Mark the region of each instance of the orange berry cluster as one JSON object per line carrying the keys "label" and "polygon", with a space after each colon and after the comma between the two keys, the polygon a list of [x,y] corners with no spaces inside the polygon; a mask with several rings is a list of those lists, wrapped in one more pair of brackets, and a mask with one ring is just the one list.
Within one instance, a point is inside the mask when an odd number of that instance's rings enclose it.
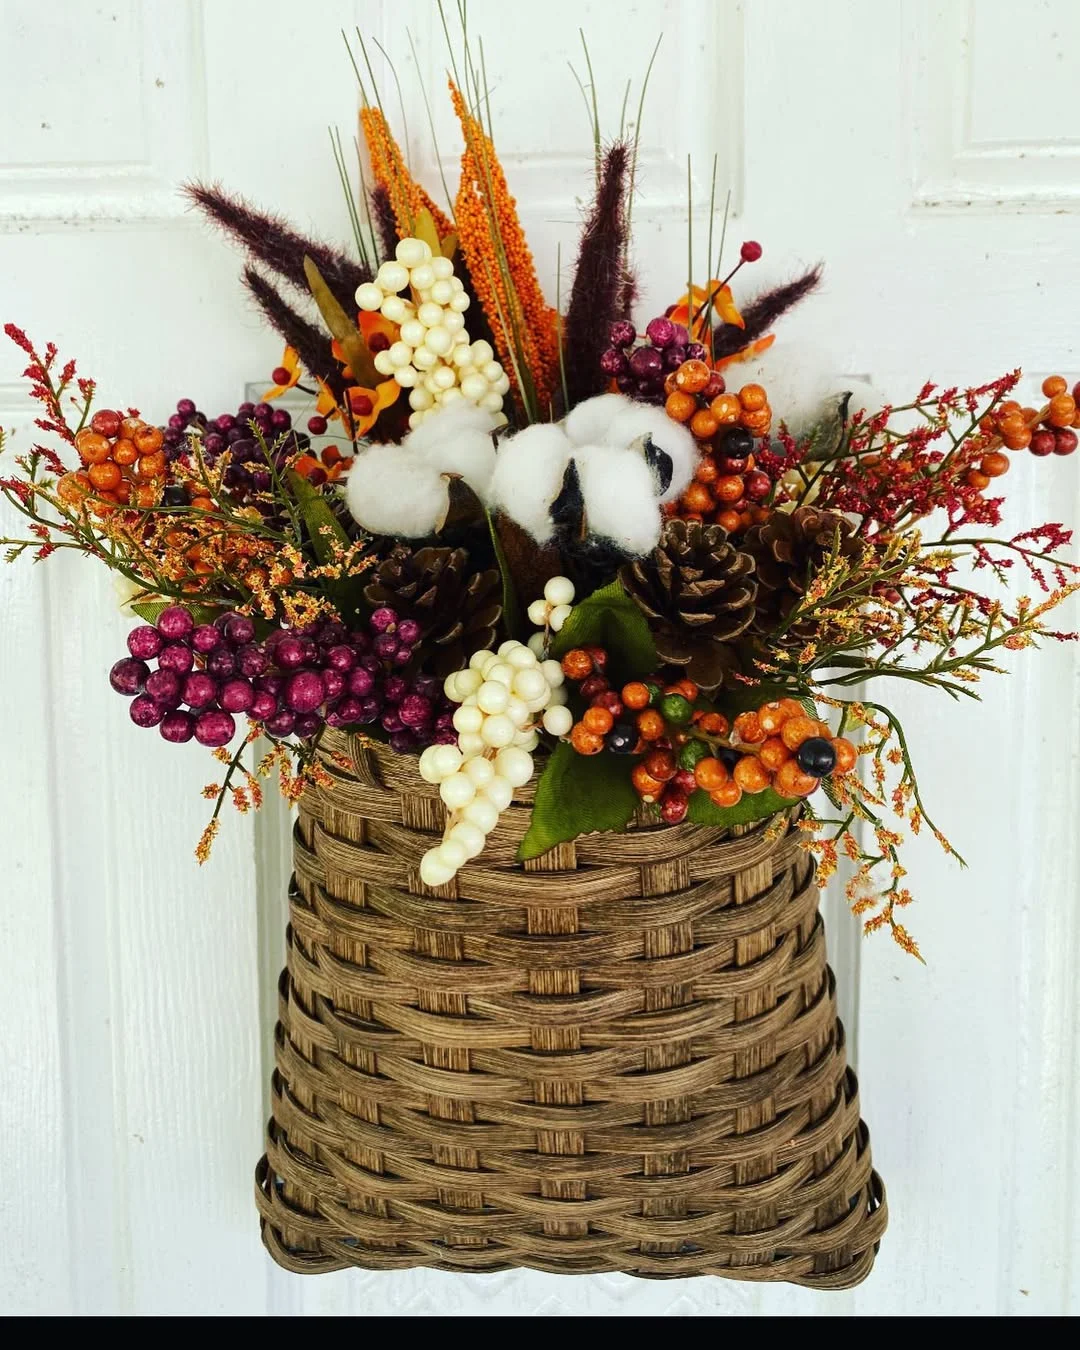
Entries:
{"label": "orange berry cluster", "polygon": [[1041,410],[1021,406],[1015,399],[1004,402],[981,420],[980,429],[987,441],[988,448],[977,465],[970,468],[966,476],[967,485],[979,491],[987,488],[991,479],[1006,473],[1009,459],[997,448],[998,442],[1012,452],[1026,449],[1038,457],[1054,454],[1067,455],[1077,450],[1078,438],[1074,428],[1080,428],[1080,382],[1070,394],[1065,377],[1054,375],[1043,380],[1042,391],[1049,403]]}
{"label": "orange berry cluster", "polygon": [[763,503],[773,489],[770,478],[754,466],[754,437],[766,438],[771,428],[772,413],[764,386],[749,382],[736,393],[727,392],[723,376],[701,360],[689,360],[667,377],[665,410],[672,419],[688,425],[703,451],[693,480],[679,501],[669,508],[669,514],[688,520],[701,520],[718,524],[732,533],[746,529],[769,514]]}
{"label": "orange berry cluster", "polygon": [[105,409],[95,413],[89,425],[76,433],[75,444],[84,468],[63,476],[57,486],[58,497],[73,506],[89,498],[91,507],[100,513],[128,504],[149,507],[156,503],[167,469],[163,431],[135,416],[123,417],[119,412]]}
{"label": "orange berry cluster", "polygon": [[698,687],[688,679],[635,681],[613,690],[604,673],[608,656],[601,647],[571,649],[561,661],[566,678],[577,683],[587,707],[568,735],[571,746],[581,755],[596,755],[603,751],[640,757],[630,773],[634,789],[643,802],[657,805],[666,823],[678,823],[686,817],[693,791],[704,790],[715,805],[722,808],[735,806],[743,796],[772,788],[784,799],[807,797],[818,788],[823,777],[852,770],[856,760],[855,746],[806,713],[799,701],[787,698],[738,715],[732,725],[722,713],[694,706],[700,697]]}

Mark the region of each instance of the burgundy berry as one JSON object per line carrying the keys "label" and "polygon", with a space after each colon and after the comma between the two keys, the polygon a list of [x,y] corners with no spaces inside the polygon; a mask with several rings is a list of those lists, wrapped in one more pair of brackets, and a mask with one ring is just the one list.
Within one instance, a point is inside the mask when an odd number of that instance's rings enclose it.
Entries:
{"label": "burgundy berry", "polygon": [[206,672],[216,679],[222,680],[232,677],[236,671],[236,659],[234,653],[224,645],[209,654],[206,661]]}
{"label": "burgundy berry", "polygon": [[1041,457],[1054,453],[1056,446],[1056,437],[1054,432],[1048,429],[1044,429],[1034,432],[1028,448],[1031,454]]}
{"label": "burgundy berry", "polygon": [[675,323],[675,336],[673,340],[675,344],[684,347],[689,343],[690,339],[688,330],[682,323]]}
{"label": "burgundy berry", "polygon": [[225,450],[227,444],[223,436],[217,433],[208,433],[203,440],[203,445],[204,449],[210,456],[215,457]]}
{"label": "burgundy berry", "polygon": [[279,697],[285,684],[285,677],[280,675],[266,675],[255,679],[256,690],[269,693],[275,697]]}
{"label": "burgundy berry", "polygon": [[624,348],[633,344],[637,336],[636,330],[632,322],[625,320],[619,320],[612,324],[609,333],[609,341],[614,348]]}
{"label": "burgundy berry", "polygon": [[190,708],[200,710],[215,701],[218,695],[218,683],[204,671],[193,671],[184,681],[181,692],[181,701]]}
{"label": "burgundy berry", "polygon": [[616,385],[618,390],[623,393],[629,393],[635,389],[637,383],[633,376],[628,372],[616,377]]}
{"label": "burgundy berry", "polygon": [[298,714],[309,713],[321,706],[325,699],[325,688],[322,678],[317,672],[305,670],[295,673],[289,680],[285,688],[285,701],[288,707]]}
{"label": "burgundy berry", "polygon": [[181,398],[176,405],[176,410],[178,414],[189,417],[195,414],[197,410],[197,406],[194,400],[187,398]]}
{"label": "burgundy berry", "polygon": [[280,668],[288,670],[293,669],[303,664],[305,653],[303,640],[293,635],[279,640],[274,649],[274,661]]}
{"label": "burgundy berry", "polygon": [[254,403],[246,401],[240,404],[237,411],[237,417],[243,419],[248,418],[254,413],[255,407]]}
{"label": "burgundy berry", "polygon": [[157,726],[167,711],[147,695],[143,694],[135,698],[129,706],[129,715],[134,725],[147,729]]}
{"label": "burgundy berry", "polygon": [[226,434],[237,428],[237,419],[231,414],[223,414],[216,418],[214,424],[222,434]]}
{"label": "burgundy berry", "polygon": [[271,425],[274,430],[279,431],[286,431],[291,429],[292,425],[292,419],[290,413],[284,409],[276,409],[272,412],[271,419]]}
{"label": "burgundy berry", "polygon": [[265,420],[272,418],[273,410],[270,405],[264,402],[260,402],[255,404],[252,410],[252,414],[256,420]]}
{"label": "burgundy berry", "polygon": [[763,251],[761,244],[756,241],[751,240],[743,243],[740,250],[740,256],[743,262],[750,263],[754,262],[760,259]]}
{"label": "burgundy berry", "polygon": [[252,643],[240,647],[235,654],[236,668],[239,674],[249,679],[253,679],[263,675],[269,667],[269,658],[261,647]]}
{"label": "burgundy berry", "polygon": [[228,744],[234,737],[236,730],[235,719],[228,713],[221,710],[209,710],[200,714],[195,723],[195,738],[200,744],[209,748],[217,748]]}
{"label": "burgundy berry", "polygon": [[380,720],[383,729],[390,733],[402,730],[403,726],[400,716],[396,708],[386,708],[382,713]]}
{"label": "burgundy berry", "polygon": [[167,713],[163,718],[159,726],[159,732],[163,739],[171,743],[181,744],[191,740],[195,731],[195,718],[189,713],[182,711],[175,710]]}
{"label": "burgundy berry", "polygon": [[671,787],[689,796],[698,787],[692,770],[679,769],[671,781]]}
{"label": "burgundy berry", "polygon": [[373,612],[369,620],[369,625],[373,632],[380,634],[395,633],[399,619],[396,611],[388,607],[380,607]]}
{"label": "burgundy berry", "polygon": [[242,646],[252,642],[255,635],[255,626],[251,619],[246,616],[236,615],[227,620],[223,629],[225,640],[236,646]]}
{"label": "burgundy berry", "polygon": [[420,624],[415,619],[404,619],[398,624],[397,635],[400,642],[410,647],[414,646],[421,636],[422,632]]}
{"label": "burgundy berry", "polygon": [[427,699],[414,693],[406,696],[400,703],[398,710],[402,723],[407,727],[417,729],[432,721],[433,709],[431,702]]}
{"label": "burgundy berry", "polygon": [[759,470],[753,470],[744,477],[744,488],[746,497],[753,501],[761,501],[767,498],[772,489],[772,483],[767,474]]}
{"label": "burgundy berry", "polygon": [[399,704],[409,692],[409,686],[406,680],[400,676],[391,676],[386,680],[383,691],[386,702],[392,704]]}
{"label": "burgundy berry", "polygon": [[174,642],[163,648],[158,658],[159,669],[170,670],[181,676],[188,674],[192,670],[194,663],[194,655],[190,647],[180,642]]}
{"label": "burgundy berry", "polygon": [[198,627],[192,632],[191,643],[195,651],[205,655],[216,649],[222,643],[222,636],[220,631],[214,624],[206,624]]}
{"label": "burgundy berry", "polygon": [[345,690],[346,678],[341,672],[331,668],[323,671],[321,675],[325,691],[326,700],[331,701],[340,697]]}
{"label": "burgundy berry", "polygon": [[580,687],[580,693],[582,698],[590,702],[599,694],[607,692],[611,686],[603,675],[594,674],[585,680]]}
{"label": "burgundy berry", "polygon": [[452,728],[436,730],[432,744],[457,744],[457,732]]}
{"label": "burgundy berry", "polygon": [[307,428],[312,435],[319,436],[325,434],[328,428],[328,424],[327,419],[319,415],[314,415],[308,419]]}
{"label": "burgundy berry", "polygon": [[717,468],[719,473],[723,475],[741,475],[746,471],[749,458],[725,456],[717,458]]}
{"label": "burgundy berry", "polygon": [[675,340],[675,325],[668,317],[656,317],[647,326],[645,334],[654,347],[664,349],[671,345]]}
{"label": "burgundy berry", "polygon": [[168,419],[167,425],[170,430],[181,432],[186,428],[188,419],[178,414],[173,414]]}
{"label": "burgundy berry", "polygon": [[347,696],[340,700],[335,709],[335,715],[340,726],[354,725],[360,722],[363,710],[361,700],[355,697]]}
{"label": "burgundy berry", "polygon": [[696,360],[707,361],[708,357],[708,351],[706,347],[699,342],[692,342],[687,345],[685,349],[688,360]]}
{"label": "burgundy berry", "polygon": [[253,719],[260,722],[265,722],[276,714],[278,710],[278,700],[273,694],[260,690],[255,693],[250,710],[250,714]]}
{"label": "burgundy berry", "polygon": [[349,693],[359,698],[364,698],[370,695],[375,685],[375,680],[373,674],[361,667],[350,671],[347,686]]}
{"label": "burgundy berry", "polygon": [[437,677],[430,675],[420,675],[414,678],[412,692],[432,701],[433,703],[440,700],[443,683]]}
{"label": "burgundy berry", "polygon": [[412,657],[412,648],[402,644],[395,653],[392,659],[392,663],[396,668],[403,669],[410,664]]}
{"label": "burgundy berry", "polygon": [[668,790],[662,799],[660,805],[660,813],[663,820],[669,824],[678,824],[684,820],[688,811],[689,803],[687,796],[682,793]]}
{"label": "burgundy berry", "polygon": [[282,709],[264,722],[265,730],[271,735],[278,738],[285,738],[291,735],[294,730],[296,718],[294,713],[287,709]]}
{"label": "burgundy berry", "polygon": [[384,660],[392,660],[397,654],[400,645],[396,637],[391,632],[382,633],[375,639],[374,646],[375,654]]}
{"label": "burgundy berry", "polygon": [[309,739],[318,733],[323,724],[323,719],[315,713],[297,714],[293,733],[302,739]]}
{"label": "burgundy berry", "polygon": [[687,358],[685,345],[679,344],[673,344],[665,349],[663,353],[663,368],[668,371],[677,369],[684,363]]}
{"label": "burgundy berry", "polygon": [[625,374],[628,370],[628,362],[626,356],[620,351],[614,348],[609,348],[602,353],[599,362],[600,368],[603,373],[613,377]]}
{"label": "burgundy berry", "polygon": [[326,654],[326,666],[340,673],[348,673],[356,664],[356,656],[352,648],[344,644],[340,644],[330,647]]}
{"label": "burgundy berry", "polygon": [[[356,720],[360,724],[369,724],[378,719],[382,709],[381,701],[376,697],[360,698],[360,713]],[[455,733],[455,744],[456,742],[456,731]]]}
{"label": "burgundy berry", "polygon": [[127,636],[127,646],[131,655],[140,660],[149,660],[157,656],[163,644],[161,636],[155,627],[148,625],[143,625],[132,630]]}
{"label": "burgundy berry", "polygon": [[194,621],[189,611],[182,606],[171,606],[163,610],[157,621],[157,627],[163,638],[169,641],[175,641],[187,638],[192,632],[195,626]]}
{"label": "burgundy berry", "polygon": [[706,401],[710,401],[726,391],[726,383],[723,376],[719,372],[714,370],[710,374],[708,382],[705,388],[702,392],[702,396]]}
{"label": "burgundy berry", "polygon": [[109,678],[112,688],[118,693],[126,697],[134,697],[142,692],[150,673],[148,666],[143,661],[128,657],[117,661],[111,669]]}
{"label": "burgundy berry", "polygon": [[1060,428],[1055,430],[1055,440],[1054,453],[1062,456],[1071,454],[1076,450],[1078,442],[1077,434],[1070,429]]}
{"label": "burgundy berry", "polygon": [[651,347],[639,347],[630,355],[629,362],[631,371],[639,380],[657,375],[663,370],[663,359],[659,351]]}
{"label": "burgundy berry", "polygon": [[249,681],[241,678],[235,678],[226,682],[222,689],[219,701],[221,706],[226,712],[235,713],[245,713],[251,708],[256,693]]}
{"label": "burgundy berry", "polygon": [[389,741],[390,747],[397,754],[408,754],[416,749],[416,740],[413,734],[407,730],[401,730],[390,735]]}
{"label": "burgundy berry", "polygon": [[146,693],[165,709],[176,709],[181,701],[181,677],[175,672],[166,668],[160,668],[149,676],[146,682]]}

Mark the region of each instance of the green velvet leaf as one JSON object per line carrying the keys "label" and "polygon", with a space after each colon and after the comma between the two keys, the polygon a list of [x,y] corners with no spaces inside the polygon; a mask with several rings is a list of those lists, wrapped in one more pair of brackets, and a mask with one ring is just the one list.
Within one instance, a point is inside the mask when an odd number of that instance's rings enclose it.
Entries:
{"label": "green velvet leaf", "polygon": [[607,650],[612,684],[641,679],[654,673],[658,665],[656,647],[647,623],[641,611],[616,580],[595,592],[576,605],[560,632],[555,636],[551,649],[552,656],[558,660],[568,651],[579,646],[596,645]]}
{"label": "green velvet leaf", "polygon": [[310,537],[313,549],[320,563],[325,564],[334,560],[334,541],[343,549],[347,549],[350,541],[341,523],[335,515],[326,498],[311,482],[293,470],[288,471],[288,483],[299,507],[301,518]]}
{"label": "green velvet leaf", "polygon": [[756,794],[745,794],[736,805],[726,808],[717,807],[706,792],[698,790],[691,794],[687,819],[697,824],[726,828],[755,822],[790,808],[795,803],[781,797],[771,789],[766,789]]}
{"label": "green velvet leaf", "polygon": [[132,604],[129,607],[134,614],[147,623],[155,624],[164,610],[181,603],[191,614],[196,626],[211,623],[224,611],[219,607],[210,606],[172,599],[160,599]]}
{"label": "green velvet leaf", "polygon": [[485,514],[502,583],[503,631],[511,637],[520,631],[522,623],[519,601],[512,571],[493,515],[485,510]]}
{"label": "green velvet leaf", "polygon": [[631,782],[632,759],[604,753],[593,756],[579,755],[567,742],[560,742],[539,779],[530,826],[518,854],[519,861],[537,857],[557,844],[574,838],[581,834],[598,831],[624,831],[636,808],[638,799]]}

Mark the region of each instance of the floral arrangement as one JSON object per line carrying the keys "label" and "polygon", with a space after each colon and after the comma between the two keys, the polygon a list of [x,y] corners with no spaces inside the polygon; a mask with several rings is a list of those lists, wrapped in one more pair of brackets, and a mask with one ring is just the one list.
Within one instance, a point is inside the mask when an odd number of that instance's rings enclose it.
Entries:
{"label": "floral arrangement", "polygon": [[[1019,371],[973,389],[923,387],[909,404],[890,407],[850,382],[832,381],[808,414],[770,396],[773,327],[820,284],[821,267],[737,302],[731,283],[763,250],[749,240],[725,274],[725,226],[699,271],[691,239],[686,293],[638,330],[631,236],[637,141],[596,142],[595,180],[565,303],[546,299],[495,148],[483,80],[468,53],[449,85],[463,140],[460,181],[444,212],[411,175],[368,72],[360,123],[368,160],[357,192],[334,142],[356,238],[353,251],[329,248],[213,186],[190,186],[191,200],[245,249],[244,286],[287,346],[263,401],[209,418],[185,397],[165,420],[96,405],[95,384],[9,323],[50,440],[18,455],[0,490],[29,523],[24,537],[5,539],[9,558],[72,549],[101,561],[129,583],[137,624],[109,677],[137,726],[210,748],[225,768],[197,857],[207,858],[224,802],[256,807],[272,772],[291,801],[313,780],[330,787],[326,727],[386,742],[438,788],[448,813],[444,839],[423,858],[421,880],[438,888],[479,852],[516,790],[537,779],[523,860],[585,832],[688,821],[724,829],[795,812],[824,880],[846,856],[853,911],[919,954],[897,913],[908,903],[897,824],[928,829],[952,851],[925,811],[901,721],[873,692],[895,678],[965,697],[1006,651],[1076,636],[1050,628],[1047,615],[1077,587],[1060,523],[1002,535],[1002,487],[1015,453],[1068,455],[1076,449],[1080,388],[1047,378],[1039,408],[1012,399]],[[294,388],[313,400],[304,431],[273,401]]]}

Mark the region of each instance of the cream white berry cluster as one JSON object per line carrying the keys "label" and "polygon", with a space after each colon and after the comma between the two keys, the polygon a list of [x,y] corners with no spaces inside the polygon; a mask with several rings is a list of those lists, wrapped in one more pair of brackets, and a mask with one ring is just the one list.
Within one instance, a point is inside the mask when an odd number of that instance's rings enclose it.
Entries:
{"label": "cream white berry cluster", "polygon": [[[380,313],[400,329],[398,340],[373,358],[377,371],[410,391],[410,427],[416,427],[432,413],[462,398],[496,415],[502,412],[503,398],[510,388],[508,377],[487,341],[470,342],[463,315],[471,302],[448,257],[433,256],[428,243],[416,238],[404,238],[398,242],[395,259],[383,263],[373,281],[359,285],[354,299],[361,310]],[[416,301],[400,294],[408,289]]]}
{"label": "cream white berry cluster", "polygon": [[[514,790],[529,782],[534,773],[533,752],[538,745],[540,728],[557,738],[566,735],[573,724],[560,662],[542,658],[532,640],[528,646],[511,639],[494,651],[484,650],[474,653],[467,669],[448,676],[444,686],[447,697],[459,705],[454,715],[457,745],[432,745],[420,756],[419,771],[425,781],[437,785],[449,813],[443,841],[426,852],[420,864],[420,879],[431,887],[447,884],[468,860],[480,854],[501,813],[510,806]],[[573,598],[573,585],[565,578],[557,578],[557,593]]]}

